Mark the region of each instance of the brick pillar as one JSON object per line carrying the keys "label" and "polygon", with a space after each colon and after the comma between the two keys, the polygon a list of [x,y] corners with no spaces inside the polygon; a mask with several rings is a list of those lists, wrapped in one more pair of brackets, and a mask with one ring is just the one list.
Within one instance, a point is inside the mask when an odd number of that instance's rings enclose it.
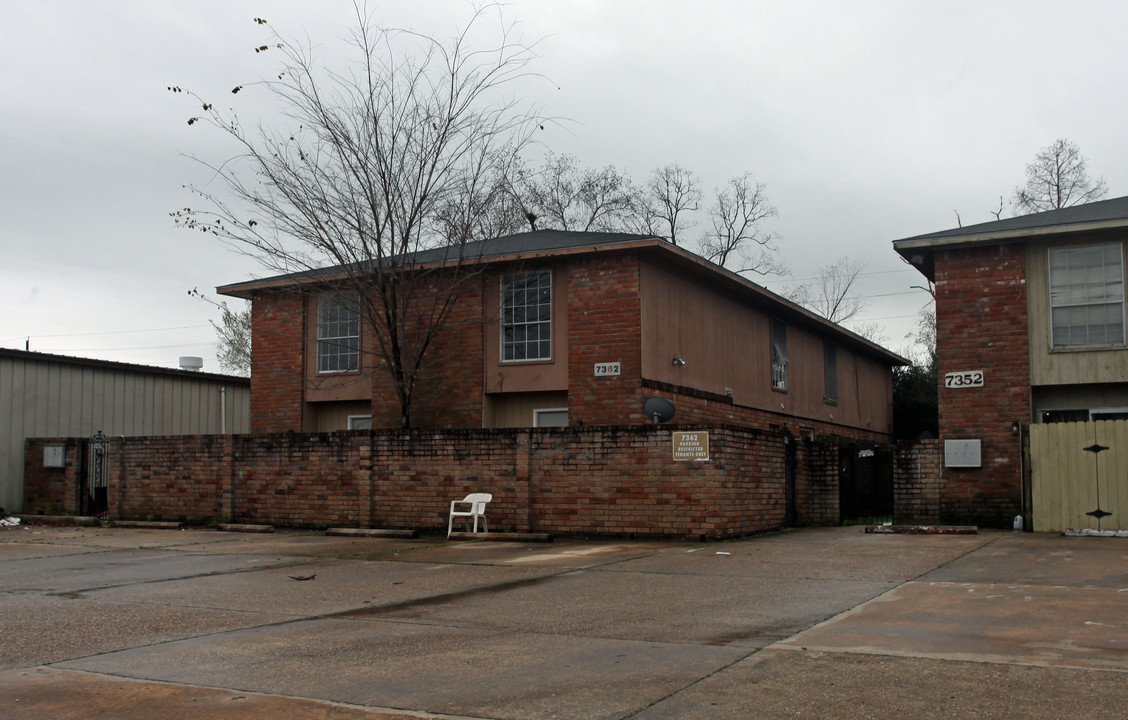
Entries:
{"label": "brick pillar", "polygon": [[304,367],[304,296],[297,294],[255,294],[252,302],[253,350],[250,389],[250,425],[252,433],[303,431]]}
{"label": "brick pillar", "polygon": [[[1020,437],[1011,430],[1014,422],[1029,423],[1031,413],[1025,247],[1019,244],[940,251],[936,255],[936,267],[939,422],[941,440],[981,439],[982,466],[978,468],[946,468],[941,457],[941,521],[1009,528],[1013,516],[1021,512]],[[985,376],[982,388],[945,388],[945,373],[982,370]]]}
{"label": "brick pillar", "polygon": [[[599,425],[646,421],[641,408],[641,318],[638,257],[634,255],[590,258],[576,263],[568,271],[568,354],[569,422]],[[604,362],[621,362],[621,375],[609,377],[594,377],[594,364]]]}

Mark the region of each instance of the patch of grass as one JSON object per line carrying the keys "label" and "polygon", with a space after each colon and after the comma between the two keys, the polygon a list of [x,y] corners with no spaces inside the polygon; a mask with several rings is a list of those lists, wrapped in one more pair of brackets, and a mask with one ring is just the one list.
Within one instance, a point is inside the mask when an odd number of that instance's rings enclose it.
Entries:
{"label": "patch of grass", "polygon": [[892,515],[883,515],[881,516],[867,516],[843,520],[842,526],[867,525],[879,525],[892,523]]}

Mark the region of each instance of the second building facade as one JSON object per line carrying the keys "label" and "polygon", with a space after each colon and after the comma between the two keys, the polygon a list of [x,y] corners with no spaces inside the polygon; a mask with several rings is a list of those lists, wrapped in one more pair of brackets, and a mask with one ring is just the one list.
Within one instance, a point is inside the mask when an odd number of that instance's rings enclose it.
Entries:
{"label": "second building facade", "polygon": [[[416,388],[411,420],[416,427],[479,428],[633,424],[651,422],[642,409],[647,397],[664,397],[676,405],[675,423],[723,423],[884,441],[892,435],[892,368],[906,362],[895,354],[661,238],[626,234],[538,231],[472,244],[462,254],[473,259],[475,273],[467,278],[451,314],[425,356]],[[332,269],[315,274],[286,275],[220,287],[219,293],[252,300],[254,351],[251,394],[252,432],[320,431],[400,426],[399,406],[383,362],[356,307],[342,297]],[[427,268],[426,256],[413,267]]]}

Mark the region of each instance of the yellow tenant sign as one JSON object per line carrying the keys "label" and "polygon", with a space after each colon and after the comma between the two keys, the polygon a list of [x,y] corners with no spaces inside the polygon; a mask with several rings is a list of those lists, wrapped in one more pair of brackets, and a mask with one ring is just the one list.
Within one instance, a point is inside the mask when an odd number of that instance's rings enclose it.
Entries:
{"label": "yellow tenant sign", "polygon": [[672,432],[673,457],[674,461],[709,461],[709,437],[708,432],[698,432]]}

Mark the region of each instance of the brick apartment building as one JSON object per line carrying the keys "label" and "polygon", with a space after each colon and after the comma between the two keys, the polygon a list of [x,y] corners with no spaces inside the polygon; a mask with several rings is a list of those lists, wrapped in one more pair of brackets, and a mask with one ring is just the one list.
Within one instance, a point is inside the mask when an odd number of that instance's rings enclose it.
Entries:
{"label": "brick apartment building", "polygon": [[[1128,418],[1128,347],[1125,342],[1124,248],[1128,233],[1128,197],[895,240],[894,249],[935,283],[939,388],[939,431],[946,448],[941,470],[941,521],[1009,525],[1014,515],[1038,515],[1037,468],[1032,481],[1026,446],[1035,463],[1052,463],[1056,470],[1044,475],[1061,475],[1071,466],[1088,466],[1093,455],[1082,452],[1081,442],[1072,454],[1055,457],[1049,446],[1039,447],[1039,426],[1048,423],[1085,422]],[[1085,513],[1074,512],[1069,522],[1077,523]],[[1046,497],[1047,505],[1064,502]],[[1098,498],[1089,498],[1087,511]]]}
{"label": "brick apartment building", "polygon": [[[569,232],[544,230],[467,245],[463,253],[477,269],[424,362],[413,409],[413,425],[425,428],[495,428],[640,424],[650,421],[641,410],[647,397],[663,397],[675,403],[676,422],[723,423],[883,441],[892,437],[892,367],[905,363],[901,357],[665,240],[641,235]],[[354,306],[342,299],[332,269],[314,274],[291,274],[219,287],[219,293],[252,301],[254,352],[251,392],[252,432],[325,431],[353,428],[399,426],[399,408],[370,336]],[[416,268],[438,268],[443,255],[425,252],[417,257]]]}

